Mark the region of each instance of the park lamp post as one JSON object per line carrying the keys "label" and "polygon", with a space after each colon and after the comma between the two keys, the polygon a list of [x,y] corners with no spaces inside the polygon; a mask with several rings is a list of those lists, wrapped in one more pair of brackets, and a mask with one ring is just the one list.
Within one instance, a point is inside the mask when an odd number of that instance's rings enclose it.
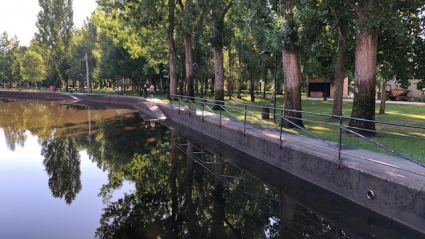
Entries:
{"label": "park lamp post", "polygon": [[80,60],[83,61],[85,61],[86,65],[86,69],[87,83],[87,93],[89,96],[90,92],[90,85],[89,76],[89,72],[88,57],[87,52],[86,52],[84,57]]}
{"label": "park lamp post", "polygon": [[[273,122],[276,123],[276,97],[277,79],[277,53],[275,53],[274,56],[274,66],[272,67],[267,67],[265,64],[264,68],[273,69],[274,71],[274,88],[272,93],[273,107]],[[271,55],[271,53],[267,51],[263,51],[259,54],[262,55]]]}

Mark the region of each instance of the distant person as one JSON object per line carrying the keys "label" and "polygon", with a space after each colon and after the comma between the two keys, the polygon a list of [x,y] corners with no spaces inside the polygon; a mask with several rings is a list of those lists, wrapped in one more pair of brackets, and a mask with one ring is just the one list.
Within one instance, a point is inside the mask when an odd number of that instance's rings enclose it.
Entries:
{"label": "distant person", "polygon": [[146,84],[145,83],[143,87],[142,87],[144,95],[144,98],[147,98],[148,92]]}
{"label": "distant person", "polygon": [[151,85],[150,88],[149,92],[150,90],[150,98],[153,98],[154,93],[155,95],[155,90],[154,85]]}

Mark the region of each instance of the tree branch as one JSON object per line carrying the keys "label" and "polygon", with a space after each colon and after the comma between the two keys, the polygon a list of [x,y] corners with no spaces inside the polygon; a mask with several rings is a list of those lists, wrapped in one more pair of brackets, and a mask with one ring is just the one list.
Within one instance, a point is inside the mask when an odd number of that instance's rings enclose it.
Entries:
{"label": "tree branch", "polygon": [[226,17],[225,16],[230,9],[233,4],[234,4],[233,1],[233,0],[229,2],[229,3],[224,10],[221,16],[221,20],[222,20]]}
{"label": "tree branch", "polygon": [[406,1],[402,1],[401,0],[397,1],[393,6],[393,9],[398,9],[404,5],[408,3]]}
{"label": "tree branch", "polygon": [[358,5],[354,4],[356,3],[352,3],[348,0],[345,0],[354,10],[359,19],[363,19],[364,17],[362,12]]}
{"label": "tree branch", "polygon": [[204,15],[201,15],[201,19],[200,17],[197,27],[196,25],[195,31],[199,32],[200,31],[203,24],[204,19]]}
{"label": "tree branch", "polygon": [[184,10],[184,5],[182,1],[183,0],[177,0],[178,5],[180,6],[181,10]]}
{"label": "tree branch", "polygon": [[340,24],[339,18],[336,12],[333,7],[330,4],[328,5],[331,10],[332,14],[335,19],[335,21],[337,28],[339,37],[342,38],[342,34]]}

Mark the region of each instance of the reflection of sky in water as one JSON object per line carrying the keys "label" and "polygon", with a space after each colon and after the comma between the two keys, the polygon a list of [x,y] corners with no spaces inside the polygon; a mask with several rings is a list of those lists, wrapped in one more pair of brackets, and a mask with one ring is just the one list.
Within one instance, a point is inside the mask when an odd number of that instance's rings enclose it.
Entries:
{"label": "reflection of sky in water", "polygon": [[[98,228],[102,210],[105,206],[102,202],[102,198],[97,196],[102,185],[108,183],[107,172],[103,172],[93,163],[89,159],[85,151],[80,152],[81,160],[81,175],[82,189],[70,206],[62,199],[53,197],[48,185],[48,176],[43,163],[43,157],[41,153],[41,148],[36,138],[27,131],[27,137],[24,147],[17,146],[14,152],[10,151],[7,146],[4,131],[0,128],[0,239],[41,238],[94,238],[96,228]],[[122,189],[114,194],[114,199],[122,197],[123,193],[132,190],[134,186],[126,182]]]}

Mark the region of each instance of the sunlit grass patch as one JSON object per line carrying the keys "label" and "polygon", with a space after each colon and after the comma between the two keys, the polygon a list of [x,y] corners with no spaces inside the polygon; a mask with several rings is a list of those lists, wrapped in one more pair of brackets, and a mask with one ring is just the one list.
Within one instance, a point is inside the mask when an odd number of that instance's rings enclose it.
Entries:
{"label": "sunlit grass patch", "polygon": [[306,129],[313,131],[314,129],[314,131],[325,132],[331,132],[332,130],[330,128],[321,126],[306,126]]}
{"label": "sunlit grass patch", "polygon": [[414,118],[418,119],[425,120],[425,115],[411,114],[407,114],[399,112],[396,112],[390,111],[385,113],[388,113],[386,114],[397,115],[399,117],[407,117]]}

